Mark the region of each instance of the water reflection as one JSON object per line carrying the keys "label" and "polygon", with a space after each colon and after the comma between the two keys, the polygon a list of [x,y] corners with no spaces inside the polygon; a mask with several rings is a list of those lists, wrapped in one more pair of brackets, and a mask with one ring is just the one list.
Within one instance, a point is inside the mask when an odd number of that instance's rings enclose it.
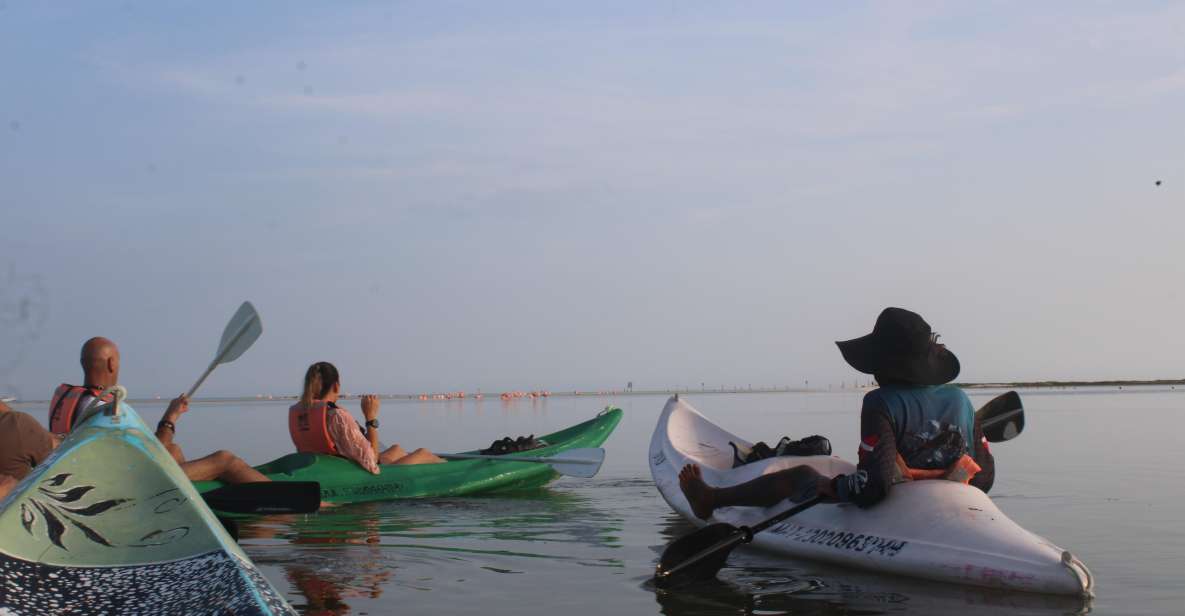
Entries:
{"label": "water reflection", "polygon": [[399,604],[392,596],[376,602],[388,590],[397,598],[405,591],[441,591],[479,576],[475,570],[496,574],[525,573],[524,559],[562,562],[568,565],[623,568],[623,562],[616,552],[620,549],[621,517],[586,497],[559,491],[539,490],[524,493],[482,497],[367,503],[329,508],[313,515],[275,515],[240,521],[240,540],[258,564],[281,567],[290,585],[289,599],[302,614],[335,615],[362,612],[361,604],[388,606]]}
{"label": "water reflection", "polygon": [[[662,614],[677,616],[803,614],[812,615],[865,614],[920,614],[973,616],[998,614],[1021,615],[1085,614],[1090,611],[1090,599],[1083,598],[1001,591],[883,575],[786,558],[751,548],[741,548],[734,552],[716,579],[682,588],[668,590],[658,589],[647,583],[643,586],[654,593]],[[669,542],[695,529],[685,521],[672,514],[658,535]],[[657,546],[656,552],[660,554],[664,546]]]}

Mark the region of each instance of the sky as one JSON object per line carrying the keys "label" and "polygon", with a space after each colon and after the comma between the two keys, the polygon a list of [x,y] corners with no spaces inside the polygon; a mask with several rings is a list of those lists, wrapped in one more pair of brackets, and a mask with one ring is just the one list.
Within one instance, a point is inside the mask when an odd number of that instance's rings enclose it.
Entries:
{"label": "sky", "polygon": [[79,381],[78,348],[91,335],[112,337],[124,352],[122,380],[136,398],[185,391],[212,359],[225,322],[246,299],[263,315],[264,335],[241,359],[214,372],[202,395],[295,394],[310,362],[337,363],[347,391],[409,392],[634,387],[838,385],[865,379],[844,363],[833,342],[866,334],[882,307],[901,306],[921,313],[962,361],[961,381],[1185,377],[1185,4],[1168,2],[822,3],[599,2],[208,3],[201,2],[46,3],[0,0],[0,389],[31,399],[48,397],[56,383]]}

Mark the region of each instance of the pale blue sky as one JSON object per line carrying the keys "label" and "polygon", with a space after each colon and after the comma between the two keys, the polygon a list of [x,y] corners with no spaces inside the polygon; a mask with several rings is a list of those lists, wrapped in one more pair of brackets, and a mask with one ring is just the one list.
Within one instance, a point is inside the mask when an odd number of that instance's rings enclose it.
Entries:
{"label": "pale blue sky", "polygon": [[921,312],[963,360],[962,380],[1185,376],[1185,246],[1185,3],[687,3],[419,3],[381,4],[150,2],[51,4],[0,0],[0,196],[5,230],[0,256],[4,320],[0,388],[43,398],[57,382],[78,380],[77,347],[90,335],[112,336],[124,348],[124,381],[136,396],[184,391],[210,359],[224,322],[244,298],[260,308],[266,331],[254,349],[210,379],[205,395],[295,392],[306,365],[322,358],[339,364],[348,390],[398,391],[689,385],[837,383],[855,378],[832,342],[865,334],[882,306],[899,305]]}

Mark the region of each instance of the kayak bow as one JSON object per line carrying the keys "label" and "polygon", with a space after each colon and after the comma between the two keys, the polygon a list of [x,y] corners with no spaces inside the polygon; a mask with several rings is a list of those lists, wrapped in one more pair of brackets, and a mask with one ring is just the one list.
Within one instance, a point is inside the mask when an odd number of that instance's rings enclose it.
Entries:
{"label": "kayak bow", "polygon": [[119,402],[115,413],[108,404],[86,417],[48,459],[34,469],[0,505],[0,579],[6,590],[0,594],[0,613],[38,614],[133,613],[176,614],[217,613],[270,615],[295,613],[233,541],[171,457],[131,407]]}

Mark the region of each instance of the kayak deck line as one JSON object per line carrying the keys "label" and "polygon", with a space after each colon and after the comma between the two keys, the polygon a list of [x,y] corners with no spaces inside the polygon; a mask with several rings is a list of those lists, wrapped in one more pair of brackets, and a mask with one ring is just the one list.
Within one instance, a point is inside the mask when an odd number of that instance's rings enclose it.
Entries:
{"label": "kayak deck line", "polygon": [[548,457],[533,457],[517,458],[510,456],[497,456],[498,460],[488,455],[474,454],[438,454],[442,457],[452,460],[485,460],[496,463],[501,462],[521,462],[519,463],[549,462],[583,464],[602,464],[603,460],[574,458]]}

